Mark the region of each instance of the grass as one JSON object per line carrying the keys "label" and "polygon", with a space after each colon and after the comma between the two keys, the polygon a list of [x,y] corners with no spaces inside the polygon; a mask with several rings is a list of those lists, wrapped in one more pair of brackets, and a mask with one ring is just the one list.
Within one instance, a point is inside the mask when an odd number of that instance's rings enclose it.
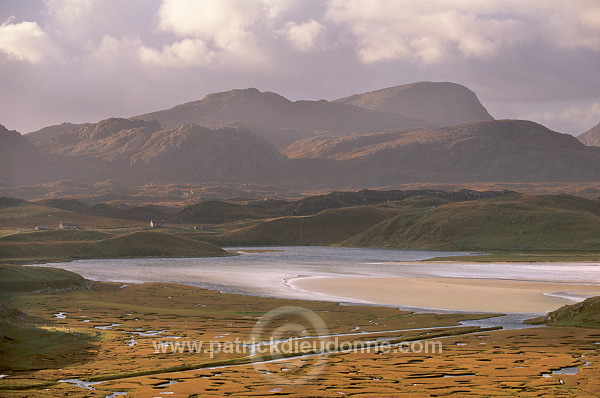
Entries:
{"label": "grass", "polygon": [[75,229],[71,230],[58,230],[36,231],[32,231],[8,235],[6,236],[0,237],[0,242],[44,242],[77,241],[95,241],[109,238],[113,236],[112,234],[96,230],[90,230]]}
{"label": "grass", "polygon": [[[145,284],[95,283],[91,289],[13,296],[11,307],[28,309],[29,317],[16,310],[6,316],[30,327],[30,335],[11,348],[8,376],[0,381],[0,395],[38,397],[49,396],[106,396],[117,390],[135,396],[158,396],[167,391],[181,397],[201,393],[219,396],[261,396],[284,395],[292,397],[345,395],[384,396],[429,396],[444,393],[460,396],[542,396],[597,396],[600,353],[595,349],[598,336],[596,329],[555,327],[496,331],[456,325],[459,320],[486,317],[481,315],[415,313],[403,312],[391,307],[343,306],[330,302],[288,300],[230,294],[173,284]],[[244,353],[216,352],[214,358],[203,352],[154,352],[154,340],[169,340],[168,335],[199,341],[247,341],[258,317],[268,311],[283,305],[296,305],[312,310],[323,319],[332,334],[346,334],[356,326],[361,326],[360,334],[344,337],[342,341],[356,342],[383,339],[390,344],[424,340],[441,342],[444,348],[434,352],[341,351],[328,354],[317,382],[296,386],[280,386],[282,390],[272,391],[275,386],[252,366],[230,366],[249,362],[253,359]],[[286,377],[301,376],[315,364],[310,356],[265,364],[265,371]],[[90,381],[107,380],[90,391],[56,381],[71,378]],[[569,366],[581,366],[577,375],[552,375],[551,371]],[[137,330],[165,330],[164,334],[153,336],[132,335]],[[275,322],[267,328],[267,337],[281,329],[281,323]],[[118,323],[113,332],[97,330],[95,326]],[[282,356],[292,357],[301,353],[293,347]],[[51,316],[58,311],[65,311],[66,319],[56,319]],[[48,323],[50,327],[33,328],[33,322]],[[127,341],[133,337],[137,344],[129,347]],[[333,352],[344,347],[332,345]],[[285,318],[282,324],[298,318]],[[165,386],[170,380],[178,383]]]}
{"label": "grass", "polygon": [[585,254],[600,253],[600,229],[596,228],[600,221],[600,201],[573,197],[565,195],[551,196],[535,196],[515,194],[509,196],[468,202],[452,203],[433,208],[418,210],[406,210],[396,217],[386,220],[347,240],[343,244],[348,246],[369,247],[382,247],[404,249],[460,250],[491,252],[542,253],[573,252]]}
{"label": "grass", "polygon": [[0,265],[0,290],[1,294],[14,293],[36,291],[52,289],[59,289],[80,288],[86,286],[86,280],[81,276],[75,273],[62,269],[46,267],[27,267],[15,265]]}
{"label": "grass", "polygon": [[[89,241],[80,241],[40,240],[30,239],[24,242],[0,241],[0,251],[5,262],[38,262],[67,261],[77,259],[107,258],[148,257],[195,257],[224,256],[230,254],[213,244],[185,238],[162,232],[154,231],[138,231],[104,239]],[[42,238],[51,237],[60,238],[59,234],[41,234]],[[100,237],[105,236],[94,231],[89,231],[89,236]]]}
{"label": "grass", "polygon": [[43,226],[56,229],[61,222],[71,222],[81,227],[85,228],[115,226],[116,225],[139,225],[140,221],[129,221],[88,215],[46,206],[18,199],[1,197],[0,200],[0,229],[10,229],[31,230],[38,226]]}
{"label": "grass", "polygon": [[549,313],[545,316],[530,320],[529,323],[536,324],[542,324],[577,327],[600,328],[600,297],[592,297],[576,304],[564,306],[555,311]]}
{"label": "grass", "polygon": [[326,210],[312,216],[290,217],[279,218],[258,223],[250,226],[227,232],[213,239],[221,245],[331,245],[353,236],[380,222],[392,217],[397,214],[397,210],[393,209],[373,207],[351,207],[347,208]]}

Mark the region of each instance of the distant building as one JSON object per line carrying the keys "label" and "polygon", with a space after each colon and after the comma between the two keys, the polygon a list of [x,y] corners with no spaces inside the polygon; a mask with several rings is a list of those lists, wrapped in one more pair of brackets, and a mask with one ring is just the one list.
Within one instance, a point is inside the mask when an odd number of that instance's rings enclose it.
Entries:
{"label": "distant building", "polygon": [[155,228],[161,228],[165,226],[165,222],[162,220],[151,220],[150,223],[150,227]]}
{"label": "distant building", "polygon": [[77,228],[79,227],[74,224],[69,222],[61,222],[59,225],[59,229],[79,229]]}
{"label": "distant building", "polygon": [[35,230],[37,231],[42,230],[49,230],[49,228],[45,226],[36,226]]}

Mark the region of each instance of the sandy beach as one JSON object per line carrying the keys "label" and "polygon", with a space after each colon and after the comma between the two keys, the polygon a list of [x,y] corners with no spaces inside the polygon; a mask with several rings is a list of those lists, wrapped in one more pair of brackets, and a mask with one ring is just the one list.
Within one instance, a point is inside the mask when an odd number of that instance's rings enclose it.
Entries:
{"label": "sandy beach", "polygon": [[600,286],[596,285],[485,279],[453,278],[381,278],[359,277],[305,277],[288,280],[290,287],[305,291],[346,298],[350,300],[360,300],[380,304],[482,312],[548,312],[567,304],[572,304],[586,297],[600,295]]}

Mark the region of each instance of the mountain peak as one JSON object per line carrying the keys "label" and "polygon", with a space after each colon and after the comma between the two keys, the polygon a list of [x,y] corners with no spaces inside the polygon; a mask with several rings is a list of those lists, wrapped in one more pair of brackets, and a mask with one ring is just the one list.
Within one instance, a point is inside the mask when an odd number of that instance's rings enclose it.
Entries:
{"label": "mountain peak", "polygon": [[595,126],[586,132],[578,136],[577,139],[583,143],[588,146],[600,146],[600,122],[599,124]]}
{"label": "mountain peak", "polygon": [[479,101],[475,93],[466,87],[456,83],[446,82],[430,82],[426,81],[392,87],[356,95],[336,100],[340,102],[370,109],[400,114],[411,118],[424,120],[445,125],[458,125],[473,122],[493,120],[493,118]]}

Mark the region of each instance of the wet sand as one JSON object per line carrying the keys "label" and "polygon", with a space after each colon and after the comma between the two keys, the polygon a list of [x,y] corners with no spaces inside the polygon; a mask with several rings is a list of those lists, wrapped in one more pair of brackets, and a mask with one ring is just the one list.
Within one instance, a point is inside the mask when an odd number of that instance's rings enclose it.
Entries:
{"label": "wet sand", "polygon": [[600,285],[485,279],[453,278],[382,278],[360,277],[331,277],[324,276],[288,279],[288,284],[292,288],[304,291],[345,298],[351,301],[365,301],[370,303],[440,309],[486,312],[519,312],[540,313],[552,311],[564,305],[573,304],[587,297],[600,295]]}

